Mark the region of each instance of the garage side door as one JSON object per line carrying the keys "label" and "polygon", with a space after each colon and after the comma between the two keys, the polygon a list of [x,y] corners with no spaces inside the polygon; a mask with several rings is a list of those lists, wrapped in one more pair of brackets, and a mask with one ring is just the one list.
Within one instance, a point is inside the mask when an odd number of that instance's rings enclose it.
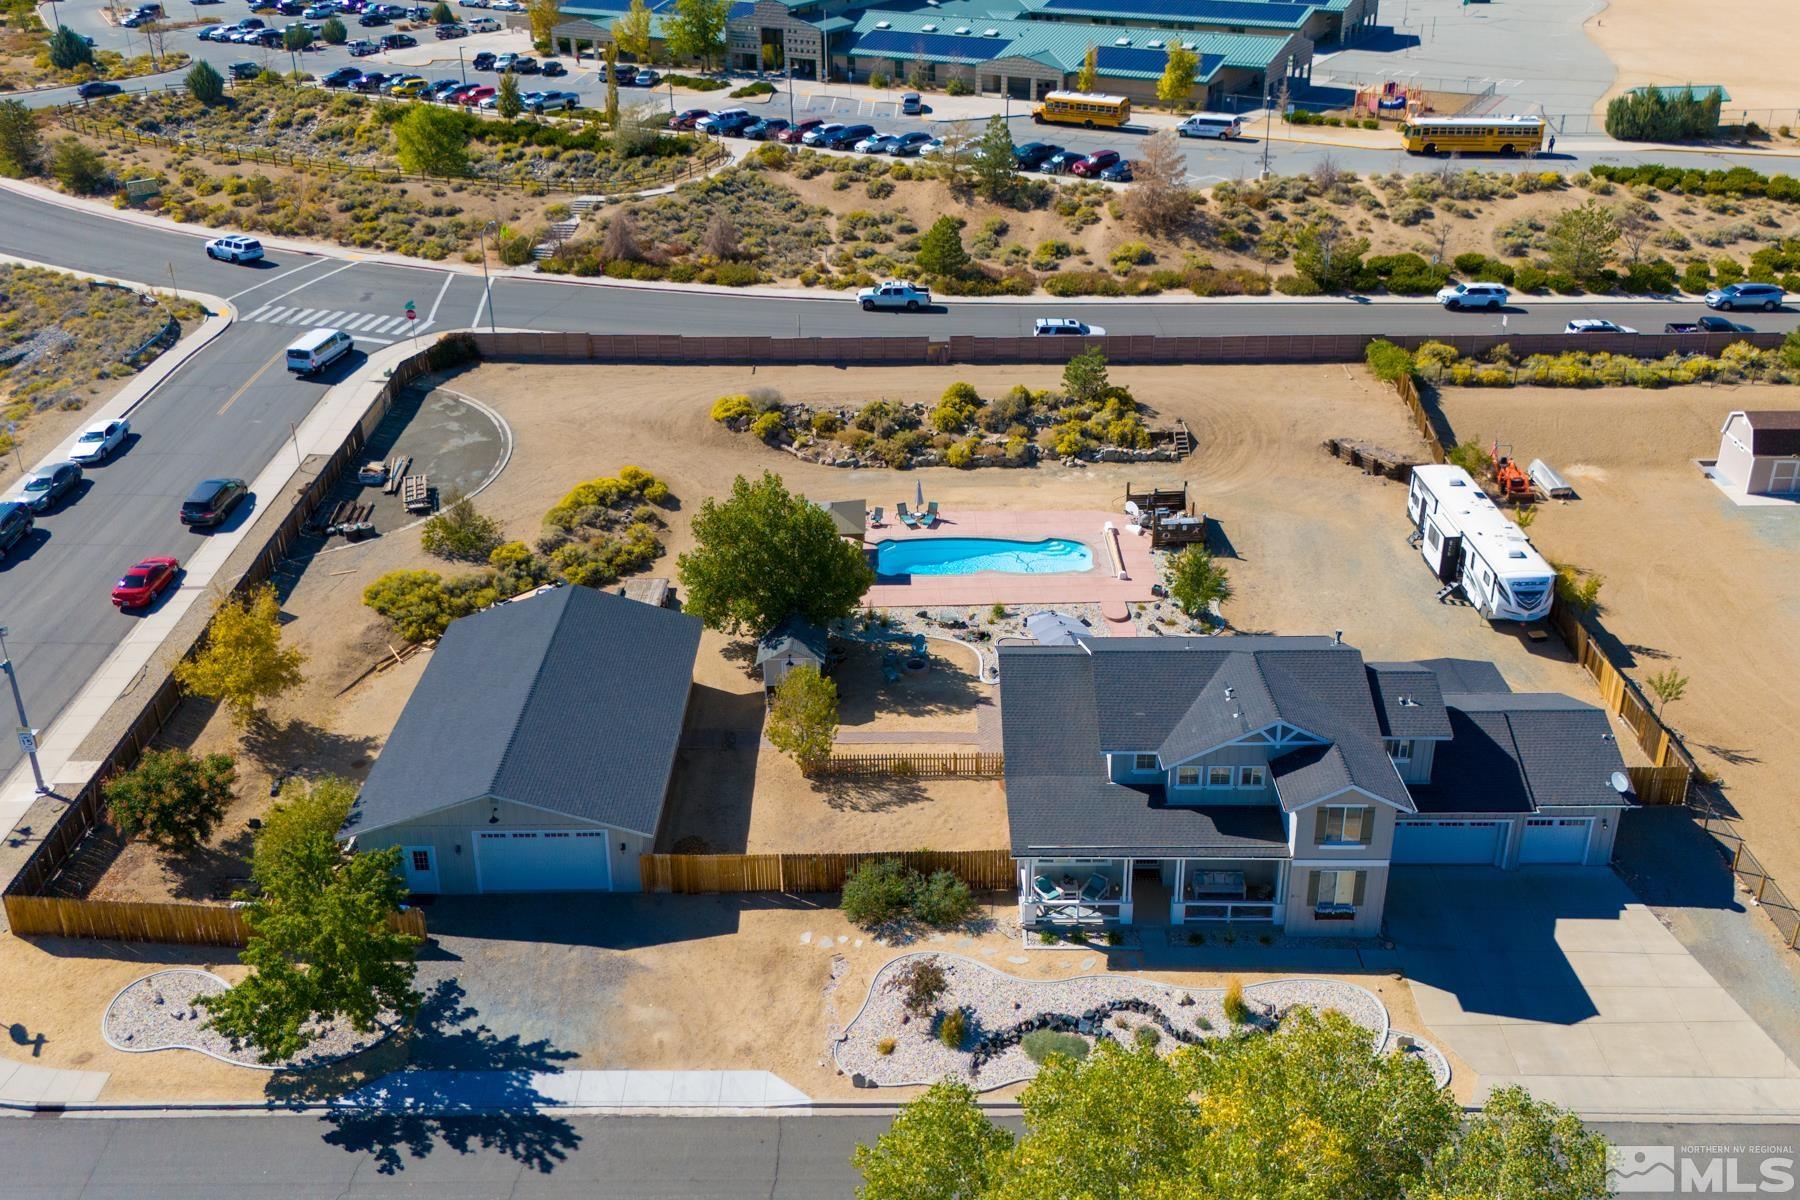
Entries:
{"label": "garage side door", "polygon": [[1521,840],[1519,858],[1520,864],[1579,864],[1585,862],[1592,824],[1591,818],[1559,818],[1535,817],[1527,819]]}
{"label": "garage side door", "polygon": [[1397,822],[1392,859],[1395,863],[1459,864],[1492,864],[1497,861],[1502,823],[1495,821],[1462,821],[1402,820]]}
{"label": "garage side door", "polygon": [[479,885],[481,892],[610,891],[607,832],[598,830],[477,830],[474,839]]}

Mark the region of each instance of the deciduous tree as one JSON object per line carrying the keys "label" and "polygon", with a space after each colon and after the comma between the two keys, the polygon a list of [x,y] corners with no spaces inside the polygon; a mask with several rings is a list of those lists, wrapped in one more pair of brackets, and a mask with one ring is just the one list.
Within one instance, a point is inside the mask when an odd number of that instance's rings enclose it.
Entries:
{"label": "deciduous tree", "polygon": [[678,558],[678,571],[688,600],[684,608],[712,628],[730,632],[747,631],[759,636],[792,613],[820,625],[852,614],[875,577],[860,549],[840,536],[827,512],[791,492],[774,472],[767,472],[757,481],[736,477],[729,499],[703,501],[692,526],[696,547]]}
{"label": "deciduous tree", "polygon": [[[408,105],[405,113],[394,127],[396,155],[403,169],[412,174],[445,177],[459,177],[468,174],[469,117],[442,105]],[[512,77],[510,71],[503,79]]]}
{"label": "deciduous tree", "polygon": [[1163,129],[1147,138],[1133,167],[1134,181],[1126,190],[1121,202],[1125,217],[1133,226],[1146,233],[1164,236],[1175,234],[1187,228],[1193,220],[1194,204],[1193,194],[1187,184],[1187,163],[1175,133]]}
{"label": "deciduous tree", "polygon": [[1095,91],[1097,80],[1097,46],[1089,45],[1085,51],[1082,65],[1077,72],[1075,90],[1086,93]]}
{"label": "deciduous tree", "polygon": [[766,730],[771,744],[791,757],[801,769],[809,774],[823,766],[829,759],[838,723],[838,696],[835,682],[821,674],[814,664],[801,664],[786,672],[777,688],[770,709]]}
{"label": "deciduous tree", "polygon": [[651,55],[652,14],[645,0],[632,0],[629,9],[614,21],[612,28],[613,37],[619,51],[640,63],[649,62]]}
{"label": "deciduous tree", "polygon": [[211,837],[232,797],[235,773],[232,757],[220,753],[195,757],[180,749],[147,751],[134,768],[108,778],[102,789],[112,824],[128,837],[140,837],[157,848],[182,852],[194,850]]}
{"label": "deciduous tree", "polygon": [[251,865],[255,891],[242,914],[253,935],[239,957],[252,973],[224,992],[200,1000],[210,1013],[208,1025],[238,1044],[253,1047],[264,1061],[277,1061],[300,1053],[316,1039],[318,1024],[342,1019],[359,1032],[369,1032],[386,1016],[411,1017],[422,998],[413,986],[419,938],[395,930],[392,921],[407,893],[398,873],[399,847],[364,853],[349,852],[338,838],[355,796],[355,785],[335,778],[289,785],[257,836]]}
{"label": "deciduous tree", "polygon": [[188,693],[223,702],[241,726],[260,718],[264,704],[301,683],[302,651],[281,646],[280,605],[273,588],[265,583],[241,597],[228,595],[217,602],[202,650],[174,667],[175,678]]}
{"label": "deciduous tree", "polygon": [[674,58],[697,60],[705,71],[710,69],[716,57],[722,54],[725,46],[726,23],[731,0],[677,0],[673,14],[665,18],[664,40]]}
{"label": "deciduous tree", "polygon": [[561,0],[528,0],[526,10],[534,46],[541,53],[548,54],[554,51],[554,30],[561,21]]}
{"label": "deciduous tree", "polygon": [[947,1079],[933,1085],[925,1094],[903,1107],[873,1146],[857,1146],[851,1161],[864,1178],[857,1192],[858,1200],[981,1200],[996,1179],[1004,1157],[1013,1148],[1013,1136],[992,1124],[979,1107],[971,1087],[959,1081]]}
{"label": "deciduous tree", "polygon": [[1164,569],[1164,581],[1172,598],[1189,617],[1198,617],[1209,612],[1213,604],[1222,604],[1232,597],[1232,588],[1225,568],[1216,562],[1210,552],[1203,545],[1188,545],[1167,560]]}
{"label": "deciduous tree", "polygon": [[1649,675],[1645,682],[1657,700],[1657,713],[1660,718],[1668,703],[1678,701],[1684,697],[1690,679],[1672,666],[1661,672]]}
{"label": "deciduous tree", "polygon": [[1156,86],[1156,94],[1159,102],[1171,106],[1185,104],[1193,91],[1195,73],[1200,65],[1198,55],[1177,39],[1172,38],[1168,43],[1165,69]]}
{"label": "deciduous tree", "polygon": [[1492,1091],[1479,1114],[1466,1121],[1460,1135],[1433,1161],[1423,1192],[1429,1197],[1480,1197],[1484,1200],[1587,1200],[1608,1195],[1605,1140],[1597,1133],[1587,1130],[1576,1114],[1533,1099],[1523,1087],[1505,1086]]}
{"label": "deciduous tree", "polygon": [[701,239],[701,254],[720,262],[736,258],[740,250],[740,237],[736,225],[726,212],[715,212],[709,219]]}
{"label": "deciduous tree", "polygon": [[616,69],[618,47],[615,43],[608,42],[603,50],[603,67],[605,74],[606,85],[604,114],[609,129],[617,130],[619,122],[619,104],[618,81]]}
{"label": "deciduous tree", "polygon": [[17,99],[0,100],[0,176],[21,177],[35,173],[42,161],[42,145],[35,111]]}
{"label": "deciduous tree", "polygon": [[609,216],[602,242],[602,255],[608,261],[635,261],[641,258],[642,253],[635,224],[627,210],[619,207]]}

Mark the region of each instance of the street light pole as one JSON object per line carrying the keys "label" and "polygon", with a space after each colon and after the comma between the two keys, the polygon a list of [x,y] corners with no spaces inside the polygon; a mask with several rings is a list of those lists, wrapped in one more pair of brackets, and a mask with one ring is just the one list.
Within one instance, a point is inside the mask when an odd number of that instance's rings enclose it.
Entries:
{"label": "street light pole", "polygon": [[491,220],[480,230],[481,256],[483,270],[485,303],[490,323],[490,333],[497,333],[492,296],[485,241],[486,237],[497,232],[499,222]]}
{"label": "street light pole", "polygon": [[26,752],[31,764],[37,794],[46,794],[51,791],[44,778],[37,755],[36,732],[31,726],[24,704],[15,669],[5,646],[6,627],[0,625],[0,670],[4,671],[9,681],[19,723],[18,736],[21,746]]}
{"label": "street light pole", "polygon": [[464,61],[464,48],[458,45],[459,68],[462,84],[467,85],[466,69],[466,65]]}

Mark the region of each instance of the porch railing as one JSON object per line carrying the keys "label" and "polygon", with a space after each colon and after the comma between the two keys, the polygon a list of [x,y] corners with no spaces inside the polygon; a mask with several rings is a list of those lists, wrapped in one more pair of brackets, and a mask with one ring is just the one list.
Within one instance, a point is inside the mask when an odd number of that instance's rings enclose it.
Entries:
{"label": "porch railing", "polygon": [[1204,920],[1271,922],[1277,920],[1279,905],[1268,901],[1208,901],[1177,902],[1176,922]]}
{"label": "porch railing", "polygon": [[1053,900],[1045,900],[1034,897],[1027,897],[1022,900],[1026,915],[1026,923],[1030,925],[1048,924],[1053,925],[1098,925],[1121,919],[1124,902],[1119,900],[1089,901],[1076,898]]}

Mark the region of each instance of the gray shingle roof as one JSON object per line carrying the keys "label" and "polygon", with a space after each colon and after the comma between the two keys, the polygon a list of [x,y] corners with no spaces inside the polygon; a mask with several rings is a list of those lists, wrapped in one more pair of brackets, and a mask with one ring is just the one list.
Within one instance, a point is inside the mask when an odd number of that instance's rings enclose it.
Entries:
{"label": "gray shingle roof", "polygon": [[1438,679],[1441,693],[1473,693],[1483,692],[1503,693],[1511,690],[1496,666],[1490,661],[1453,658],[1424,659],[1414,664],[1431,671]]}
{"label": "gray shingle roof", "polygon": [[1609,778],[1625,766],[1605,712],[1562,694],[1508,693],[1449,693],[1445,697],[1454,736],[1436,749],[1431,788],[1414,788],[1421,812],[1525,813],[1567,807],[1627,807],[1635,801],[1614,791]]}
{"label": "gray shingle roof", "polygon": [[357,833],[406,822],[469,800],[494,797],[651,836],[656,832],[685,712],[701,627],[696,618],[581,587],[565,587],[456,620],[444,635],[363,788],[345,833]]}
{"label": "gray shingle roof", "polygon": [[805,649],[814,660],[823,662],[827,656],[828,639],[824,630],[799,616],[786,617],[758,642],[755,664],[760,666],[769,660],[788,653],[795,648]]}
{"label": "gray shingle roof", "polygon": [[1384,737],[1398,739],[1444,739],[1451,735],[1438,677],[1430,668],[1418,663],[1369,663],[1368,670]]}

